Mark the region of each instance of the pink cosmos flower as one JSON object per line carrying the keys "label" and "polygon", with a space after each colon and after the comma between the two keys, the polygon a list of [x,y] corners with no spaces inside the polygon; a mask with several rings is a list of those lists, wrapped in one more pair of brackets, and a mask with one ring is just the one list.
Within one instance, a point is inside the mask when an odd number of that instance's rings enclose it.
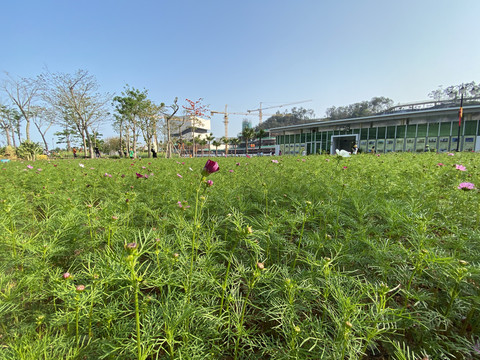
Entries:
{"label": "pink cosmos flower", "polygon": [[136,173],[137,178],[143,178],[144,176],[142,174]]}
{"label": "pink cosmos flower", "polygon": [[237,161],[236,166],[240,166],[240,162],[239,164]]}
{"label": "pink cosmos flower", "polygon": [[62,275],[63,277],[63,279],[67,279],[71,278],[71,274],[67,272]]}
{"label": "pink cosmos flower", "polygon": [[177,173],[177,175],[179,178],[183,178],[183,176]]}
{"label": "pink cosmos flower", "polygon": [[473,183],[467,182],[462,182],[464,183],[460,183],[458,187],[457,186],[458,189],[467,191],[469,190],[473,190],[475,189],[475,185]]}
{"label": "pink cosmos flower", "polygon": [[111,174],[105,173],[104,176],[106,177],[110,177],[111,179],[112,175]]}
{"label": "pink cosmos flower", "polygon": [[279,163],[278,160],[271,160],[272,163]]}
{"label": "pink cosmos flower", "polygon": [[450,156],[454,156],[454,153],[449,153],[446,155]]}
{"label": "pink cosmos flower", "polygon": [[247,158],[251,158],[247,153],[246,156]]}
{"label": "pink cosmos flower", "polygon": [[32,169],[33,169],[33,166],[29,165],[27,165],[27,168]]}
{"label": "pink cosmos flower", "polygon": [[347,169],[347,166],[344,166],[343,169]]}
{"label": "pink cosmos flower", "polygon": [[466,171],[466,167],[462,165],[456,164],[455,167],[457,170],[462,171]]}
{"label": "pink cosmos flower", "polygon": [[213,181],[211,180],[207,180],[206,183],[208,187],[214,186],[213,185]]}
{"label": "pink cosmos flower", "polygon": [[143,169],[146,169],[146,167],[144,166],[140,167]]}
{"label": "pink cosmos flower", "polygon": [[177,204],[179,208],[182,208],[182,204],[181,201],[178,201]]}
{"label": "pink cosmos flower", "polygon": [[230,173],[233,173],[235,171],[233,170],[229,170]]}
{"label": "pink cosmos flower", "polygon": [[85,286],[83,285],[80,285],[76,286],[76,291],[79,292],[83,292],[85,290]]}
{"label": "pink cosmos flower", "polygon": [[215,173],[215,172],[219,171],[219,167],[218,163],[209,159],[208,159],[202,171],[202,175],[205,176],[206,176],[209,174]]}
{"label": "pink cosmos flower", "polygon": [[439,163],[436,165],[440,167],[443,166],[445,165],[442,163]]}

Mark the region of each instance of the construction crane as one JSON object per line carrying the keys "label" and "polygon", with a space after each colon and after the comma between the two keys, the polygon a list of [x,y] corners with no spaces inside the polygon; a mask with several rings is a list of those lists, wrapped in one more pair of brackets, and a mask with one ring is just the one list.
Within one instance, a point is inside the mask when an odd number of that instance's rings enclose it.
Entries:
{"label": "construction crane", "polygon": [[305,100],[296,102],[289,103],[273,106],[262,108],[262,102],[260,102],[260,106],[258,109],[248,110],[246,111],[249,113],[258,111],[259,117],[259,124],[263,123],[262,122],[262,116],[267,114],[263,114],[262,111],[266,109],[269,109],[274,108],[287,106],[297,104],[313,101],[310,98],[309,100]]}
{"label": "construction crane", "polygon": [[[215,114],[223,114],[224,116],[225,132],[225,138],[228,138],[228,122],[229,116],[230,114],[235,115],[247,115],[245,116],[253,115],[255,115],[249,112],[245,113],[237,112],[228,112],[227,107],[228,107],[227,103],[225,106],[225,110],[224,112],[220,111],[210,111],[210,112],[212,116]],[[271,115],[269,114],[263,114],[266,115]]]}

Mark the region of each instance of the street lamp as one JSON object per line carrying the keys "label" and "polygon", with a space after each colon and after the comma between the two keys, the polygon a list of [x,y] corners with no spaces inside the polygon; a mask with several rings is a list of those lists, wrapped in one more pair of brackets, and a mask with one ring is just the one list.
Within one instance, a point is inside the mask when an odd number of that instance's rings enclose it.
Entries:
{"label": "street lamp", "polygon": [[459,152],[460,140],[461,130],[461,126],[463,118],[463,101],[464,95],[466,92],[466,87],[462,84],[463,85],[459,88],[459,92],[461,95],[460,107],[459,112],[458,132],[457,141],[457,146],[456,151]]}

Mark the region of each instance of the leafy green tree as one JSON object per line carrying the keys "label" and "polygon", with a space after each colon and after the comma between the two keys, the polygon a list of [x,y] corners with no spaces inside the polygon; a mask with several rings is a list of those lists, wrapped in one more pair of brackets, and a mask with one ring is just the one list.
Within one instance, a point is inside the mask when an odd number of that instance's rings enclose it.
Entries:
{"label": "leafy green tree", "polygon": [[261,150],[262,142],[262,140],[263,138],[268,136],[268,134],[264,129],[260,129],[256,134],[256,138],[259,139],[259,151]]}
{"label": "leafy green tree", "polygon": [[438,101],[445,100],[456,100],[460,98],[460,89],[463,88],[465,92],[465,97],[464,101],[468,102],[470,100],[467,98],[478,98],[480,95],[480,84],[476,84],[474,80],[472,82],[456,85],[452,85],[445,88],[444,89],[442,85],[438,87],[438,89],[432,91],[427,95],[431,98]]}
{"label": "leafy green tree", "polygon": [[171,110],[167,112],[166,108],[163,113],[164,114],[165,128],[166,135],[167,139],[165,155],[166,158],[171,158],[172,154],[173,142],[171,136],[171,131],[172,121],[174,118],[179,109],[179,105],[177,104],[178,100],[178,97],[175,97],[173,104],[167,107]]}
{"label": "leafy green tree", "polygon": [[221,143],[225,145],[225,154],[228,155],[228,149],[229,139],[227,137],[223,136],[223,138],[222,136],[220,140],[221,142]]}
{"label": "leafy green tree", "polygon": [[218,156],[218,147],[221,146],[221,142],[216,140],[215,139],[212,143],[212,144],[215,148],[215,156]]}
{"label": "leafy green tree", "polygon": [[145,117],[149,107],[151,106],[151,102],[147,99],[148,91],[146,90],[141,91],[134,88],[130,88],[127,84],[124,91],[122,92],[122,96],[115,96],[113,100],[115,104],[115,110],[118,114],[117,119],[121,119],[125,122],[125,126],[132,132],[132,148],[134,152],[134,158],[137,158],[137,143],[139,134],[141,131],[141,122]]}
{"label": "leafy green tree", "polygon": [[240,143],[241,142],[239,138],[234,138],[230,139],[230,145],[231,143],[234,147],[234,153],[236,157],[237,154],[237,147]]}
{"label": "leafy green tree", "polygon": [[368,101],[364,101],[344,106],[337,107],[333,106],[326,109],[326,117],[332,120],[349,118],[353,118],[369,116],[386,111],[393,106],[393,100],[385,97],[375,97]]}
{"label": "leafy green tree", "polygon": [[215,140],[215,136],[214,138],[213,133],[211,133],[204,138],[207,140],[209,153],[211,153],[211,150],[210,145],[213,140]]}
{"label": "leafy green tree", "polygon": [[241,134],[242,137],[245,142],[246,154],[248,154],[248,142],[255,137],[255,130],[251,128],[245,127],[247,128],[244,128]]}
{"label": "leafy green tree", "polygon": [[302,107],[298,108],[294,107],[290,111],[286,110],[282,113],[278,111],[276,114],[270,117],[264,122],[256,127],[257,130],[263,129],[267,129],[284,126],[301,124],[306,122],[315,117],[314,111],[310,109],[305,109]]}

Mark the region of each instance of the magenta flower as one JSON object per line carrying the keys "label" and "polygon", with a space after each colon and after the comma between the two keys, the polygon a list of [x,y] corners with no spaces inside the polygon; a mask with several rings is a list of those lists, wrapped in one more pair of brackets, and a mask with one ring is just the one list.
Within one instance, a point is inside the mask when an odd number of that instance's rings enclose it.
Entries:
{"label": "magenta flower", "polygon": [[343,169],[347,169],[347,166],[344,166]]}
{"label": "magenta flower", "polygon": [[230,173],[233,173],[235,171],[233,170],[229,170]]}
{"label": "magenta flower", "polygon": [[211,180],[207,180],[206,183],[208,187],[214,186],[213,185],[213,181]]}
{"label": "magenta flower", "polygon": [[442,163],[439,163],[436,165],[440,167],[443,166],[445,165]]}
{"label": "magenta flower", "polygon": [[460,183],[458,187],[457,186],[458,189],[467,191],[469,190],[473,190],[475,189],[475,185],[473,183],[467,182],[462,182],[464,183]]}
{"label": "magenta flower", "polygon": [[183,176],[177,173],[177,175],[179,178],[183,178]]}
{"label": "magenta flower", "polygon": [[237,161],[236,166],[240,166],[240,162],[239,164]]}
{"label": "magenta flower", "polygon": [[251,158],[247,153],[246,156],[247,158]]}
{"label": "magenta flower", "polygon": [[142,174],[136,173],[137,178],[143,178],[144,176]]}
{"label": "magenta flower", "polygon": [[462,165],[456,164],[455,167],[457,170],[462,171],[466,171],[466,167]]}
{"label": "magenta flower", "polygon": [[209,159],[208,159],[202,171],[202,175],[205,176],[216,172],[219,171],[219,167],[218,163]]}
{"label": "magenta flower", "polygon": [[111,179],[112,175],[111,174],[105,173],[104,176],[106,177],[110,177]]}
{"label": "magenta flower", "polygon": [[181,201],[178,201],[177,204],[179,208],[182,208],[182,204]]}

